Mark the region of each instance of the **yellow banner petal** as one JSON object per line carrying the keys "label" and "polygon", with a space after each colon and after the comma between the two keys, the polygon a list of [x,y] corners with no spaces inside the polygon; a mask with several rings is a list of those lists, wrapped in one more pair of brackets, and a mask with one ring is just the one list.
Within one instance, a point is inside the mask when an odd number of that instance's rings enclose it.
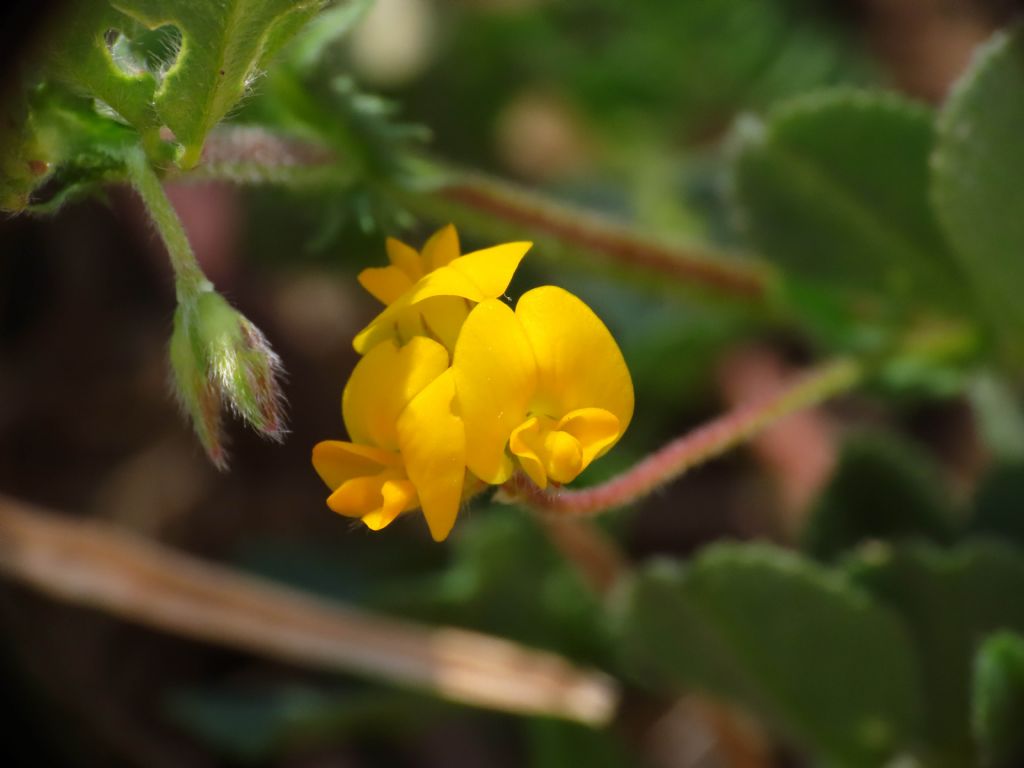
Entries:
{"label": "yellow banner petal", "polygon": [[430,298],[440,296],[458,296],[475,303],[502,296],[506,292],[516,269],[530,247],[530,243],[521,242],[504,244],[462,256],[426,275],[408,291],[392,303],[355,337],[353,344],[356,351],[363,354],[381,342],[393,337],[394,330],[401,314],[414,310],[415,305]]}
{"label": "yellow banner petal", "polygon": [[462,420],[453,413],[455,390],[453,378],[449,370],[437,378],[410,402],[398,421],[399,441],[408,476],[416,487],[420,504],[434,541],[443,541],[452,529],[463,498],[463,488],[466,470],[465,435]]}
{"label": "yellow banner petal", "polygon": [[584,408],[597,408],[607,410],[619,420],[620,435],[630,423],[634,405],[634,393],[630,374],[617,344],[604,324],[584,302],[569,292],[554,286],[544,286],[527,292],[519,299],[515,314],[532,348],[537,364],[538,391],[534,402],[535,412],[558,419],[573,411]]}

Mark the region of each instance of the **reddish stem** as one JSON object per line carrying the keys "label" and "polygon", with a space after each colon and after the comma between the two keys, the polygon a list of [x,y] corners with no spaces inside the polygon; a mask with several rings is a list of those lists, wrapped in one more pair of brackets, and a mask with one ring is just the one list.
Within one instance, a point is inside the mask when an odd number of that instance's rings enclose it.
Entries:
{"label": "reddish stem", "polygon": [[819,403],[856,385],[862,377],[862,368],[851,360],[838,360],[811,370],[772,394],[739,407],[672,441],[622,474],[600,485],[582,489],[547,493],[534,486],[527,478],[517,475],[504,486],[505,492],[515,499],[539,510],[574,517],[589,516],[638,501],[656,489],[674,480],[691,468],[705,462],[746,441],[784,416]]}
{"label": "reddish stem", "polygon": [[553,202],[509,184],[470,174],[463,174],[433,191],[434,196],[494,218],[511,223],[523,231],[549,236],[569,246],[584,249],[616,263],[667,276],[707,289],[715,293],[749,301],[762,302],[768,298],[771,282],[770,274],[760,265],[718,255],[712,256],[697,248],[665,244],[639,235],[596,214]]}

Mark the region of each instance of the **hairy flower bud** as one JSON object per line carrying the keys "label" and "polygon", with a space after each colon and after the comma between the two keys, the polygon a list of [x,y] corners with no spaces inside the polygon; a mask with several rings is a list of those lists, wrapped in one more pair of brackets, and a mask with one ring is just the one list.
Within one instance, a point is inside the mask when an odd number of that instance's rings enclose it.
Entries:
{"label": "hairy flower bud", "polygon": [[278,382],[282,364],[262,333],[214,290],[206,290],[193,297],[183,297],[175,314],[170,356],[179,400],[191,418],[198,436],[212,462],[220,469],[227,467],[220,419],[224,403],[266,437],[279,441],[284,431],[281,394]]}

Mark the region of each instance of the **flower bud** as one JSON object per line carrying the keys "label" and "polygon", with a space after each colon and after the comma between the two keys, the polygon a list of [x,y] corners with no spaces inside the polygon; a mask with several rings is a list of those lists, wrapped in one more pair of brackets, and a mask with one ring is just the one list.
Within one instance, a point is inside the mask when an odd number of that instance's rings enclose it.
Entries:
{"label": "flower bud", "polygon": [[170,355],[178,397],[193,422],[197,434],[212,462],[221,470],[226,467],[221,420],[222,405],[226,402],[232,410],[265,436],[279,441],[284,433],[282,397],[278,383],[281,364],[262,333],[219,294],[211,289],[194,296],[182,297],[175,315]]}

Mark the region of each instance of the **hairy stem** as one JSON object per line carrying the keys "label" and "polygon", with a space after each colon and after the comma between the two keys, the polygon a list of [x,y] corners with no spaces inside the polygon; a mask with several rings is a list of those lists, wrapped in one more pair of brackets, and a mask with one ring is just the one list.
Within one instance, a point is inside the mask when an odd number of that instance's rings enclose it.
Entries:
{"label": "hairy stem", "polygon": [[593,212],[555,201],[506,182],[473,173],[450,171],[441,183],[418,192],[403,190],[394,193],[401,204],[420,215],[440,221],[456,221],[466,229],[491,238],[505,239],[529,235],[544,240],[546,245],[565,252],[583,251],[607,263],[667,277],[717,297],[756,304],[767,303],[772,297],[774,276],[768,266],[750,259],[719,252],[707,246],[669,244],[639,234],[627,226],[615,223]]}
{"label": "hairy stem", "polygon": [[186,233],[176,212],[166,194],[160,180],[142,150],[129,153],[127,163],[129,179],[143,202],[156,229],[164,243],[174,272],[179,302],[186,296],[193,296],[212,287],[197,262]]}
{"label": "hairy stem", "polygon": [[506,494],[537,509],[572,517],[590,516],[634,502],[674,480],[693,467],[705,462],[744,442],[785,416],[820,403],[857,385],[864,375],[863,367],[855,361],[843,359],[816,367],[773,395],[737,408],[669,443],[622,474],[600,485],[579,490],[545,493],[519,475],[503,487]]}
{"label": "hairy stem", "polygon": [[[669,244],[637,233],[627,226],[611,222],[607,218],[499,180],[451,168],[433,161],[419,164],[419,185],[380,181],[375,186],[398,205],[422,217],[445,223],[453,221],[465,230],[492,239],[536,238],[545,241],[545,252],[586,253],[606,263],[672,279],[714,297],[755,305],[767,304],[773,297],[777,276],[765,263],[717,251],[706,245]],[[180,178],[223,179],[240,183],[277,183],[296,186],[351,183],[356,179],[351,164],[344,165],[329,147],[276,135],[255,127],[219,129],[208,137],[203,163]]]}

